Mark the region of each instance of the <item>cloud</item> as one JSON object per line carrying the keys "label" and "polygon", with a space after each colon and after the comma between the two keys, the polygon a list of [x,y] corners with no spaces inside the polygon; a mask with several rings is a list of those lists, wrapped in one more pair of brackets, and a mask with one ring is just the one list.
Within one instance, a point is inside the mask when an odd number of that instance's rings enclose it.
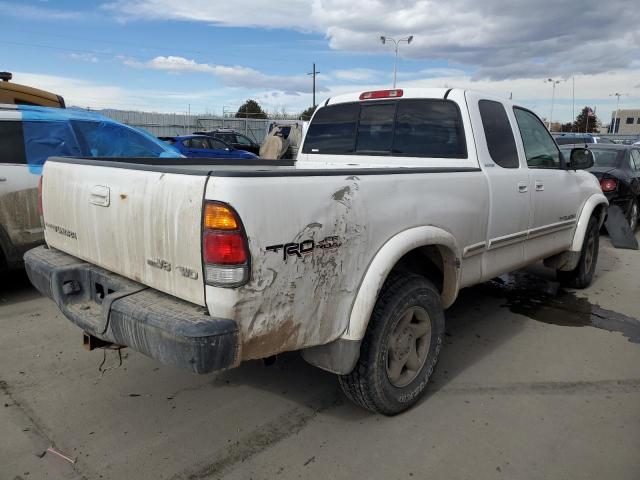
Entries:
{"label": "cloud", "polygon": [[291,0],[275,2],[269,2],[262,0],[247,0],[231,5],[223,5],[219,2],[214,2],[206,0],[116,0],[101,4],[103,10],[111,13],[121,21],[128,21],[140,19],[151,20],[174,20],[193,21],[213,24],[218,26],[243,27],[293,28],[302,30],[312,28],[312,23],[310,16],[309,2],[305,0]]}
{"label": "cloud", "polygon": [[640,28],[640,9],[632,8],[627,0],[566,0],[541,0],[533,2],[529,0],[486,0],[482,2],[475,0],[366,0],[346,2],[342,0],[294,0],[283,2],[249,0],[230,8],[220,8],[219,3],[206,0],[118,0],[102,5],[105,10],[121,18],[149,20],[175,19],[210,23],[223,26],[282,28],[317,31],[325,35],[331,48],[351,52],[392,52],[389,45],[381,45],[378,39],[381,34],[394,36],[415,35],[413,44],[401,46],[400,55],[415,59],[443,61],[455,66],[474,69],[474,78],[487,79],[527,78],[599,73],[635,66],[640,59]]}
{"label": "cloud", "polygon": [[362,68],[353,68],[355,69],[339,70],[334,71],[329,73],[329,78],[333,78],[346,81],[357,82],[373,81],[380,78],[381,72],[372,69]]}
{"label": "cloud", "polygon": [[42,7],[0,1],[0,10],[3,16],[16,17],[31,20],[53,20],[57,21],[70,20],[77,20],[81,19],[86,15],[80,11],[60,10]]}
{"label": "cloud", "polygon": [[98,58],[94,54],[88,53],[71,53],[67,55],[64,55],[65,58],[69,58],[69,59],[88,62],[93,63],[98,63]]}
{"label": "cloud", "polygon": [[[291,92],[295,93],[308,92],[311,88],[311,82],[308,76],[298,75],[281,76],[277,75],[267,75],[252,68],[241,66],[233,66],[215,65],[204,63],[199,63],[193,60],[177,56],[159,56],[145,62],[123,57],[119,57],[125,65],[136,68],[144,68],[167,71],[173,73],[193,72],[210,74],[216,76],[225,86],[253,89],[272,89],[284,92]],[[325,91],[327,87],[319,87],[317,91]]]}

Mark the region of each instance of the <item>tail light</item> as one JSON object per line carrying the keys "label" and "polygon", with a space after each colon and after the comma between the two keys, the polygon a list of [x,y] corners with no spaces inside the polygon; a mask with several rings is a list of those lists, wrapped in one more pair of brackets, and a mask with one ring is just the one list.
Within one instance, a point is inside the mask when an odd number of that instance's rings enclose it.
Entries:
{"label": "tail light", "polygon": [[248,243],[238,215],[230,206],[216,202],[205,202],[203,213],[202,250],[205,281],[209,285],[225,287],[236,287],[242,285],[248,281],[250,268],[250,257],[248,249]]}
{"label": "tail light", "polygon": [[600,181],[600,185],[603,192],[611,192],[616,190],[617,186],[617,181],[616,179],[608,178],[602,178]]}
{"label": "tail light", "polygon": [[393,90],[387,90],[371,91],[362,93],[359,97],[360,100],[376,99],[385,98],[398,98],[403,96],[403,89],[395,89]]}
{"label": "tail light", "polygon": [[42,193],[43,187],[43,177],[42,174],[39,178],[38,187],[38,202],[37,207],[39,215],[43,215]]}

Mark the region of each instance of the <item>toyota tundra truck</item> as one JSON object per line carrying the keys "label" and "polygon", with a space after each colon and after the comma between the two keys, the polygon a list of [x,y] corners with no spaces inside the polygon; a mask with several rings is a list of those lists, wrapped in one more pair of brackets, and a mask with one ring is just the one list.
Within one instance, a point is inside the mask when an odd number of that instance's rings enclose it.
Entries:
{"label": "toyota tundra truck", "polygon": [[535,113],[504,100],[459,89],[393,89],[343,95],[328,99],[315,111],[296,161],[129,158],[124,159],[52,158],[45,164],[41,189],[46,245],[29,251],[25,257],[29,278],[39,291],[53,299],[65,315],[82,330],[90,346],[127,346],[164,363],[203,373],[235,367],[245,360],[267,358],[286,351],[299,351],[307,362],[336,374],[347,397],[367,410],[391,415],[407,409],[421,397],[439,356],[445,330],[445,310],[453,304],[461,289],[541,260],[556,270],[560,283],[580,289],[591,283],[598,258],[598,234],[608,204],[594,176],[582,170],[594,164],[590,151],[577,147],[565,158]]}

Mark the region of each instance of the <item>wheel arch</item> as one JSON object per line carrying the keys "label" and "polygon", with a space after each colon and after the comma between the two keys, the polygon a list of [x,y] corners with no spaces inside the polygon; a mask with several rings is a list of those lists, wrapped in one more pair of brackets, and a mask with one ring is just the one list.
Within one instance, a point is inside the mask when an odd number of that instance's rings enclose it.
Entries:
{"label": "wheel arch", "polygon": [[599,228],[601,227],[604,222],[606,214],[606,210],[608,206],[608,202],[605,196],[600,192],[589,197],[585,203],[581,211],[574,234],[572,245],[569,251],[577,252],[581,251],[589,220],[594,213],[598,216]]}
{"label": "wheel arch", "polygon": [[460,249],[452,234],[441,228],[433,226],[423,226],[409,229],[397,234],[386,242],[375,255],[362,279],[351,310],[347,329],[340,339],[358,341],[363,338],[378,295],[390,273],[398,269],[420,274],[432,281],[440,290],[443,308],[447,308],[454,302],[459,290],[460,266]]}

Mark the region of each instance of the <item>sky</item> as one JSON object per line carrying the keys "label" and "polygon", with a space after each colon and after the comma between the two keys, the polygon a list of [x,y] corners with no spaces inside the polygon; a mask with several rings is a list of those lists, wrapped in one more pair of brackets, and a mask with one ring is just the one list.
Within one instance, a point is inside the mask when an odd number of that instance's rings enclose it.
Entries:
{"label": "sky", "polygon": [[414,35],[412,44],[400,43],[398,63],[398,87],[458,87],[478,90],[516,101],[549,119],[553,86],[546,79],[560,80],[555,89],[553,120],[569,121],[574,117],[573,96],[575,91],[575,112],[589,104],[607,124],[619,96],[620,108],[640,108],[640,11],[631,0],[444,0],[289,0],[285,1],[239,0],[0,0],[0,70],[14,73],[14,81],[62,94],[71,106],[182,113],[219,114],[235,111],[247,98],[254,98],[269,112],[299,113],[312,104],[312,63],[317,65],[317,103],[337,94],[392,87],[394,55],[393,45],[380,43],[381,34],[399,39]]}

